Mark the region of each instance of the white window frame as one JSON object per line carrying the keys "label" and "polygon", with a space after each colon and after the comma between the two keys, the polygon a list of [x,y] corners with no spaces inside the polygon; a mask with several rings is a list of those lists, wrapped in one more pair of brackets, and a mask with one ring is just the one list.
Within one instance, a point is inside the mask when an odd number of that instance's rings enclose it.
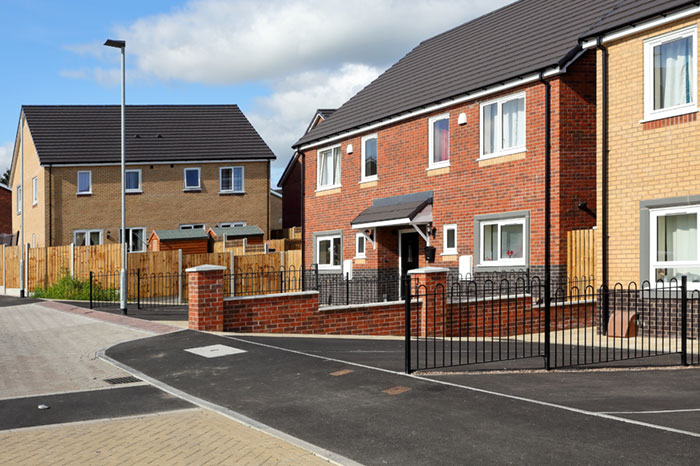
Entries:
{"label": "white window frame", "polygon": [[[355,259],[366,259],[367,239],[366,235],[363,233],[357,233],[356,238]],[[362,252],[360,252],[360,244],[363,244]]]}
{"label": "white window frame", "polygon": [[[81,171],[78,171],[76,177],[77,185],[76,187],[77,191],[77,195],[89,195],[93,194],[92,189],[92,174],[90,170],[85,170]],[[79,184],[80,175],[84,173],[88,174],[89,189],[90,190],[81,192],[80,189],[80,182]]]}
{"label": "white window frame", "polygon": [[22,185],[18,185],[16,189],[16,203],[17,201],[16,210],[16,214],[19,215],[22,213],[23,199],[23,190]]}
{"label": "white window frame", "polygon": [[[378,162],[379,158],[378,143],[378,133],[368,135],[361,137],[361,182],[369,182],[378,180],[378,169],[379,165]],[[366,155],[365,146],[365,142],[372,139],[377,140],[377,174],[368,176],[366,174],[366,161],[365,159]]]}
{"label": "white window frame", "polygon": [[[343,259],[343,253],[342,249],[343,247],[341,234],[333,234],[329,235],[318,236],[315,238],[316,242],[316,256],[315,261],[318,266],[318,270],[333,271],[339,271],[342,269]],[[340,260],[338,265],[328,264],[322,264],[319,262],[320,248],[320,242],[322,241],[329,240],[331,245],[330,256],[332,261],[334,254],[333,246],[334,248],[334,239],[340,239]]]}
{"label": "white window frame", "polygon": [[[527,103],[526,92],[519,92],[510,95],[480,103],[479,114],[480,129],[479,134],[480,156],[479,160],[489,159],[504,156],[510,155],[527,151]],[[503,115],[502,106],[507,102],[522,98],[524,102],[523,106],[524,121],[523,123],[525,132],[524,143],[523,145],[507,149],[503,149],[503,136],[502,123]],[[484,108],[493,104],[498,104],[498,117],[496,121],[496,128],[495,143],[497,148],[492,154],[484,154],[484,118],[483,116]]]}
{"label": "white window frame", "polygon": [[[656,268],[663,268],[694,267],[700,267],[700,205],[691,206],[673,207],[668,208],[650,209],[649,228],[649,259],[650,271],[649,280],[652,284],[656,282]],[[694,261],[658,261],[657,241],[658,239],[658,218],[670,215],[689,214],[696,214],[697,223],[696,225],[698,229],[696,236],[697,245],[696,248],[697,256]],[[695,289],[699,288],[700,284],[694,283],[689,280],[688,287]]]}
{"label": "white window frame", "polygon": [[[184,191],[197,191],[201,190],[201,167],[184,167],[183,170],[183,181]],[[198,186],[187,186],[187,178],[186,174],[188,170],[196,170],[198,175]]]}
{"label": "white window frame", "polygon": [[[442,255],[454,255],[458,254],[457,243],[458,243],[457,238],[457,224],[447,224],[443,226],[443,250]],[[448,247],[447,242],[448,237],[447,234],[448,230],[454,230],[454,238],[455,242],[454,247],[450,248]]]}
{"label": "white window frame", "polygon": [[[698,111],[697,102],[697,73],[698,59],[697,36],[697,26],[691,26],[654,37],[644,41],[644,118],[643,122],[667,118],[694,112]],[[692,102],[654,111],[654,48],[660,45],[686,37],[692,37],[691,78],[691,90]]]}
{"label": "white window frame", "polygon": [[185,230],[200,229],[201,225],[201,229],[205,230],[206,228],[206,224],[202,224],[196,223],[194,224],[180,224],[179,227],[180,230]]}
{"label": "white window frame", "polygon": [[33,177],[32,180],[32,205],[37,205],[38,203],[38,177]]}
{"label": "white window frame", "polygon": [[[245,183],[244,178],[244,166],[229,166],[227,167],[219,167],[219,193],[223,194],[238,193],[244,193],[245,188],[244,187]],[[222,184],[223,180],[222,173],[225,170],[231,170],[231,190],[224,190]],[[235,170],[241,170],[241,186],[239,190],[235,189],[235,175],[234,177]]]}
{"label": "white window frame", "polygon": [[[496,220],[484,220],[479,223],[480,233],[480,266],[526,266],[527,251],[525,249],[528,243],[526,237],[527,234],[526,229],[527,222],[525,217],[515,217]],[[501,227],[505,225],[513,225],[515,224],[522,225],[523,230],[522,239],[523,257],[514,259],[500,258],[497,260],[485,260],[484,254],[485,252],[485,227],[491,225],[498,225],[497,249],[500,257],[501,249]]]}
{"label": "white window frame", "polygon": [[[339,188],[341,187],[342,171],[342,150],[340,150],[341,145],[339,143],[335,145],[326,147],[318,150],[317,153],[317,191],[329,190]],[[329,151],[333,152],[337,147],[340,153],[339,160],[339,174],[338,178],[337,183],[329,185],[321,185],[321,164],[320,162],[322,153]]]}
{"label": "white window frame", "polygon": [[[125,192],[128,193],[141,193],[143,192],[142,185],[142,170],[140,169],[128,169],[126,170],[125,171]],[[126,187],[126,173],[130,173],[128,172],[137,172],[138,174],[138,188],[136,189],[130,189]]]}
{"label": "white window frame", "polygon": [[[147,252],[147,246],[146,227],[127,227],[126,229],[128,232],[128,252],[130,253]],[[132,230],[142,230],[143,232],[142,237],[144,241],[141,245],[142,249],[134,250],[131,243],[131,234]],[[119,232],[119,242],[122,243],[122,232],[120,227]]]}
{"label": "white window frame", "polygon": [[86,245],[94,245],[92,244],[88,244],[90,241],[90,233],[99,233],[99,245],[103,244],[103,229],[79,229],[73,231],[73,243],[76,244],[76,234],[81,233],[85,234],[86,240]]}
{"label": "white window frame", "polygon": [[223,222],[218,224],[217,223],[217,227],[222,228],[239,227],[243,227],[247,225],[247,223],[245,222]]}
{"label": "white window frame", "polygon": [[[428,152],[429,159],[428,170],[432,169],[448,167],[450,166],[451,154],[451,146],[450,142],[451,138],[451,134],[449,134],[449,124],[450,116],[449,112],[431,117],[428,120],[429,131]],[[446,120],[448,120],[448,158],[446,161],[438,162],[434,162],[434,123],[441,120]]]}

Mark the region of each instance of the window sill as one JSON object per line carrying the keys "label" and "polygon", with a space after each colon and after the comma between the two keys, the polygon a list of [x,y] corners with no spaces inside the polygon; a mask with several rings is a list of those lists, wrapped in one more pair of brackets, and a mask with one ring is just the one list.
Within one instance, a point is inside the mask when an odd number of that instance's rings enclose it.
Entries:
{"label": "window sill", "polygon": [[321,187],[317,187],[317,188],[315,191],[315,192],[319,192],[333,190],[338,189],[342,187],[343,186],[339,184],[337,185],[325,186]]}
{"label": "window sill", "polygon": [[661,112],[655,114],[645,115],[644,119],[640,120],[639,123],[642,124],[665,119],[688,114],[697,113],[698,111],[697,105],[693,105]]}
{"label": "window sill", "polygon": [[90,192],[78,192],[77,195],[80,196],[90,196],[94,193]]}
{"label": "window sill", "polygon": [[126,190],[125,193],[128,194],[141,194],[144,192],[141,190]]}
{"label": "window sill", "polygon": [[375,180],[364,180],[359,182],[360,188],[361,189],[367,188],[376,187],[378,183],[377,179],[373,179]]}
{"label": "window sill", "polygon": [[435,170],[446,168],[450,168],[450,162],[448,161],[449,162],[438,163],[429,165],[426,169],[426,171]]}
{"label": "window sill", "polygon": [[448,174],[450,173],[450,166],[448,165],[444,165],[446,166],[432,167],[426,169],[426,175],[429,176],[435,176],[439,175]]}
{"label": "window sill", "polygon": [[247,193],[244,191],[219,191],[218,194],[221,195],[242,195]]}
{"label": "window sill", "polygon": [[360,184],[374,182],[378,181],[378,176],[374,175],[376,176],[366,177],[361,179],[359,183]]}
{"label": "window sill", "polygon": [[479,162],[495,159],[507,156],[518,154],[524,154],[528,151],[526,147],[519,147],[496,153],[485,155],[482,154],[477,160]]}
{"label": "window sill", "polygon": [[446,250],[446,251],[440,254],[440,256],[457,256],[458,254],[458,253],[455,249],[455,251]]}
{"label": "window sill", "polygon": [[200,192],[203,190],[200,188],[185,188],[184,187],[183,192]]}
{"label": "window sill", "polygon": [[315,194],[317,197],[322,196],[337,194],[341,192],[341,189],[342,188],[338,187],[336,188],[316,190]]}

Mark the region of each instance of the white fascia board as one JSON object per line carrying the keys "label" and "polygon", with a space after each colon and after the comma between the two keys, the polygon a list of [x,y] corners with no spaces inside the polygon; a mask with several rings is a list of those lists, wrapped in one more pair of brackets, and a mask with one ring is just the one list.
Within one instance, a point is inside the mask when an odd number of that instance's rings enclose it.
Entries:
{"label": "white fascia board", "polygon": [[[165,161],[151,162],[147,161],[135,162],[126,162],[125,165],[133,166],[146,165],[173,165],[190,164],[194,165],[201,164],[228,163],[260,162],[266,162],[271,161],[268,159],[228,159],[224,160],[208,160],[204,161],[200,160],[184,161]],[[45,163],[40,166],[66,167],[77,167],[100,166],[118,166],[122,164],[120,162],[102,163],[93,163],[88,162],[84,163]]]}
{"label": "white fascia board", "polygon": [[[488,87],[480,91],[471,93],[458,98],[453,99],[404,114],[376,123],[313,142],[302,146],[296,150],[302,151],[340,141],[349,137],[368,132],[425,114],[431,113],[472,100],[534,82],[540,80],[540,73],[534,73],[506,83]],[[545,78],[560,74],[564,71],[561,67],[557,67],[543,73]]]}
{"label": "white fascia board", "polygon": [[[689,8],[655,19],[642,22],[636,25],[631,25],[610,33],[603,35],[601,40],[603,44],[609,42],[616,40],[651,29],[700,13],[700,6],[696,5]],[[582,48],[587,49],[596,47],[598,43],[598,38],[594,38],[582,42]]]}
{"label": "white fascia board", "polygon": [[411,219],[407,218],[398,219],[382,221],[365,223],[353,225],[352,226],[353,229],[365,229],[382,227],[402,225],[407,225],[411,223]]}

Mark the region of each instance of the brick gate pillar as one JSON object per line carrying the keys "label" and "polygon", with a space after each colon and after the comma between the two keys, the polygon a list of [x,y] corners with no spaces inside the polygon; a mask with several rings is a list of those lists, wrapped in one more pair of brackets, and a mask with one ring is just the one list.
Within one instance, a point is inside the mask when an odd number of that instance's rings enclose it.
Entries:
{"label": "brick gate pillar", "polygon": [[[434,335],[442,332],[442,311],[447,312],[448,310],[444,309],[445,293],[447,291],[447,278],[448,268],[436,267],[429,266],[407,271],[411,278],[412,288],[412,293],[417,306],[419,306],[419,336]],[[434,310],[440,315],[440,319],[432,319]]]}
{"label": "brick gate pillar", "polygon": [[208,331],[223,331],[223,275],[226,267],[214,265],[202,265],[186,269],[188,276],[188,320],[190,329]]}

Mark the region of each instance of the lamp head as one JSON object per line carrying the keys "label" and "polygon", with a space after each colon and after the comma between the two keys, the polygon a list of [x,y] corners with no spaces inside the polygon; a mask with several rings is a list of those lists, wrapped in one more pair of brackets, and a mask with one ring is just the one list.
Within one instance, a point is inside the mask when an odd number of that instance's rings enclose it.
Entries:
{"label": "lamp head", "polygon": [[127,43],[123,40],[119,40],[107,39],[105,43],[103,45],[117,48],[124,49]]}

